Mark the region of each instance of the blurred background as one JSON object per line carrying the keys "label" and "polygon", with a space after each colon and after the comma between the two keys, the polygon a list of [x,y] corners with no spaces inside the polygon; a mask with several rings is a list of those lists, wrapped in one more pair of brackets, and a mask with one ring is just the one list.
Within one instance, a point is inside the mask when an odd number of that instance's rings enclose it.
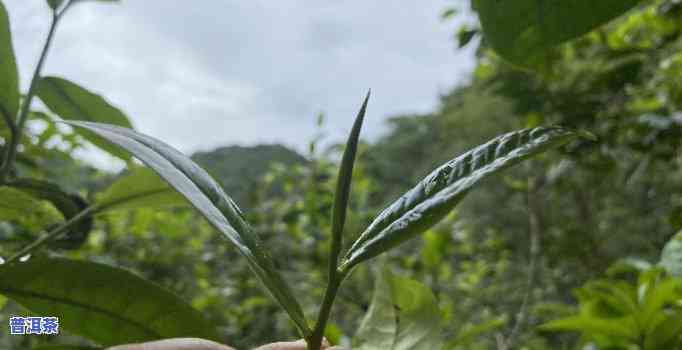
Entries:
{"label": "blurred background", "polygon": [[[316,133],[315,122],[318,112],[328,114],[328,131],[333,140],[344,140],[366,89],[373,88],[377,93],[373,99],[373,116],[368,118],[364,135],[374,138],[386,131],[384,120],[399,113],[428,112],[437,107],[439,94],[447,93],[453,86],[467,82],[475,65],[474,46],[454,51],[451,38],[459,23],[475,20],[469,10],[463,11],[455,21],[439,21],[439,15],[451,2],[440,0],[394,6],[388,0],[368,3],[330,1],[314,2],[303,0],[274,4],[264,1],[222,1],[180,6],[175,2],[153,0],[77,5],[58,29],[44,73],[66,77],[104,95],[127,113],[137,129],[160,138],[186,152],[209,150],[228,144],[251,145],[262,143],[281,143],[302,152],[308,141]],[[49,9],[43,1],[6,1],[23,85],[27,87],[49,26]],[[98,166],[110,166],[110,159],[99,159]]]}

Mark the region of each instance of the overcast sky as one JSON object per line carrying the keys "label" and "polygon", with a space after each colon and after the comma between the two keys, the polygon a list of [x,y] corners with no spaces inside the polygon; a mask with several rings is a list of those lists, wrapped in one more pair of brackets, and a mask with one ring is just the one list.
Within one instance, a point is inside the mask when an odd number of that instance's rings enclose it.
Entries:
{"label": "overcast sky", "polygon": [[[280,142],[301,150],[315,133],[316,114],[323,111],[327,116],[326,130],[333,140],[343,139],[367,89],[372,87],[373,95],[362,136],[371,139],[382,133],[384,119],[398,114],[431,111],[437,106],[439,95],[466,81],[474,63],[472,50],[456,50],[452,39],[457,23],[441,21],[439,15],[452,2],[444,0],[397,1],[291,0],[279,1],[249,0],[176,1],[168,0],[125,0],[118,4],[84,3],[73,8],[58,31],[44,74],[63,76],[102,95],[126,112],[137,129],[166,141],[186,153],[231,144],[247,145]],[[4,0],[9,12],[24,90],[49,26],[49,13],[44,0]]]}

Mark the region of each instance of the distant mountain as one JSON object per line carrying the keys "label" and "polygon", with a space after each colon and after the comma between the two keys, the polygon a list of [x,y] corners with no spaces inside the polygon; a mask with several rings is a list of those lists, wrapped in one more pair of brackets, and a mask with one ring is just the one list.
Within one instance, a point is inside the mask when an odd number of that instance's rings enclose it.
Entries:
{"label": "distant mountain", "polygon": [[232,146],[222,147],[206,152],[199,152],[192,155],[192,159],[205,169],[223,186],[225,190],[241,207],[248,208],[252,200],[249,194],[257,182],[270,168],[273,163],[288,165],[307,162],[305,158],[296,152],[281,145],[259,145],[251,147]]}

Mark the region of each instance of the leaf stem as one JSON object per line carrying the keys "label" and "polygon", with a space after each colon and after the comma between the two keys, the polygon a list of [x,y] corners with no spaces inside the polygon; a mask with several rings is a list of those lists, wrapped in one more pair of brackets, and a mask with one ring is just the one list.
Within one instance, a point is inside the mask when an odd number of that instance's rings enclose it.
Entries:
{"label": "leaf stem", "polygon": [[35,95],[36,86],[39,79],[56,31],[59,21],[71,6],[73,2],[69,2],[60,13],[53,10],[51,25],[38,62],[33,74],[26,97],[22,104],[17,120],[16,124],[12,123],[14,127],[11,131],[9,143],[5,146],[2,166],[0,166],[0,183],[4,183],[17,155],[17,150],[29,114],[31,103]]}
{"label": "leaf stem", "polygon": [[328,284],[325,293],[323,301],[318,314],[318,318],[312,333],[310,337],[306,339],[308,350],[321,350],[322,342],[327,323],[330,316],[331,310],[338,291],[341,284],[347,275],[348,274],[335,269],[334,273],[330,274]]}
{"label": "leaf stem", "polygon": [[6,262],[9,264],[34,251],[66,231],[69,228],[88,216],[97,209],[95,208],[97,207],[91,206],[86,208],[71,218],[41,237],[40,237],[9,258]]}

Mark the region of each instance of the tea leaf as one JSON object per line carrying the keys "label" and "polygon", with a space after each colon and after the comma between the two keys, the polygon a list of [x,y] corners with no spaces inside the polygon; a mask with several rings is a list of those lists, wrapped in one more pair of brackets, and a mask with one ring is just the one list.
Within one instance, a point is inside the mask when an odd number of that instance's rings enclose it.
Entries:
{"label": "tea leaf", "polygon": [[274,263],[257,235],[243,218],[241,211],[214,179],[188,157],[163,142],[132,130],[110,125],[88,122],[69,122],[69,124],[89,130],[130,152],[152,169],[179,192],[220,232],[233,243],[248,262],[253,271],[287,312],[303,335],[308,335],[310,331],[302,310],[289,287],[275,268]]}
{"label": "tea leaf", "polygon": [[[50,202],[55,208],[59,210],[66,220],[67,220],[77,215],[89,206],[87,202],[78,195],[66,193],[55,184],[45,181],[30,179],[18,179],[9,183],[8,185],[30,195],[35,198]],[[68,231],[52,243],[52,245],[66,249],[75,249],[81,246],[86,240],[93,226],[93,221],[92,217],[87,217],[70,226]]]}
{"label": "tea leaf", "polygon": [[479,34],[480,29],[476,28],[472,29],[467,27],[461,27],[459,31],[457,32],[458,48],[462,48],[468,44],[475,36]]}
{"label": "tea leaf", "polygon": [[649,332],[644,342],[644,350],[663,349],[674,349],[679,346],[680,336],[682,333],[682,313],[678,312],[677,313],[667,314],[664,312],[659,312],[656,317],[658,318],[655,323],[655,328]]}
{"label": "tea leaf", "polygon": [[423,232],[440,220],[452,210],[478,182],[496,173],[550,148],[561,145],[576,136],[574,132],[557,127],[542,127],[533,129],[525,129],[500,136],[446,163],[434,171],[385,210],[375,219],[354,244],[346,255],[346,260],[341,268],[346,270],[357,264],[380,254]]}
{"label": "tea leaf", "polygon": [[393,275],[390,271],[384,270],[376,280],[374,293],[371,305],[356,335],[356,342],[360,345],[357,350],[425,350],[440,349],[443,344],[440,313],[435,296],[428,287],[414,280]]}
{"label": "tea leaf", "polygon": [[59,8],[62,4],[65,1],[63,0],[47,0],[47,2],[51,9],[55,10]]}
{"label": "tea leaf", "polygon": [[136,167],[120,177],[101,193],[97,195],[97,213],[108,211],[126,209],[132,209],[144,207],[149,208],[186,206],[188,203],[185,198],[149,168],[141,167]]}
{"label": "tea leaf", "polygon": [[641,0],[582,0],[560,1],[538,0],[472,0],[472,7],[478,14],[485,37],[495,51],[508,61],[521,66],[531,66],[544,58],[551,47],[580,36],[617,17],[641,2]]}
{"label": "tea leaf", "polygon": [[390,285],[387,279],[382,275],[376,278],[374,288],[371,304],[356,333],[355,337],[355,341],[359,346],[355,347],[359,350],[391,349],[393,345],[397,331],[396,316],[396,310],[392,302]]}
{"label": "tea leaf", "polygon": [[356,156],[359,137],[371,91],[367,95],[356,118],[352,129],[346,144],[339,171],[332,212],[332,254],[331,261],[335,269],[343,240],[343,232],[346,216],[352,179],[353,168]]}
{"label": "tea leaf", "polygon": [[[84,120],[111,124],[131,128],[133,128],[128,118],[123,112],[106,101],[103,97],[93,93],[74,83],[61,78],[53,77],[43,77],[38,82],[36,88],[36,94],[50,110],[64,120]],[[84,138],[100,148],[117,157],[128,161],[131,157],[125,152],[92,133],[86,131],[81,133]]]}
{"label": "tea leaf", "polygon": [[34,197],[16,188],[5,186],[0,186],[0,220],[10,221],[14,221],[27,229],[39,231],[49,224],[55,224],[63,219],[58,210],[51,204]]}
{"label": "tea leaf", "polygon": [[133,343],[176,337],[198,337],[213,340],[219,340],[215,327],[206,321],[201,314],[172,293],[152,283],[125,270],[101,264],[63,259],[32,258],[28,262],[0,265],[0,293],[17,302],[36,314],[59,317],[60,328],[85,337],[103,346]]}
{"label": "tea leaf", "polygon": [[616,318],[599,318],[586,315],[579,316],[572,316],[548,322],[538,327],[541,331],[571,331],[592,334],[601,334],[616,337],[622,339],[628,339],[632,340],[636,339],[637,328],[632,316]]}
{"label": "tea leaf", "polygon": [[638,323],[644,325],[655,325],[654,319],[664,311],[667,306],[672,305],[678,300],[682,299],[682,280],[670,278],[668,279],[664,279],[654,284],[649,284],[643,289],[645,292],[640,303],[639,313],[636,314]]}
{"label": "tea leaf", "polygon": [[0,112],[3,118],[0,118],[0,124],[4,127],[6,119],[14,120],[18,111],[20,102],[19,79],[14,51],[13,52],[12,40],[8,15],[4,4],[0,1],[0,96]]}

